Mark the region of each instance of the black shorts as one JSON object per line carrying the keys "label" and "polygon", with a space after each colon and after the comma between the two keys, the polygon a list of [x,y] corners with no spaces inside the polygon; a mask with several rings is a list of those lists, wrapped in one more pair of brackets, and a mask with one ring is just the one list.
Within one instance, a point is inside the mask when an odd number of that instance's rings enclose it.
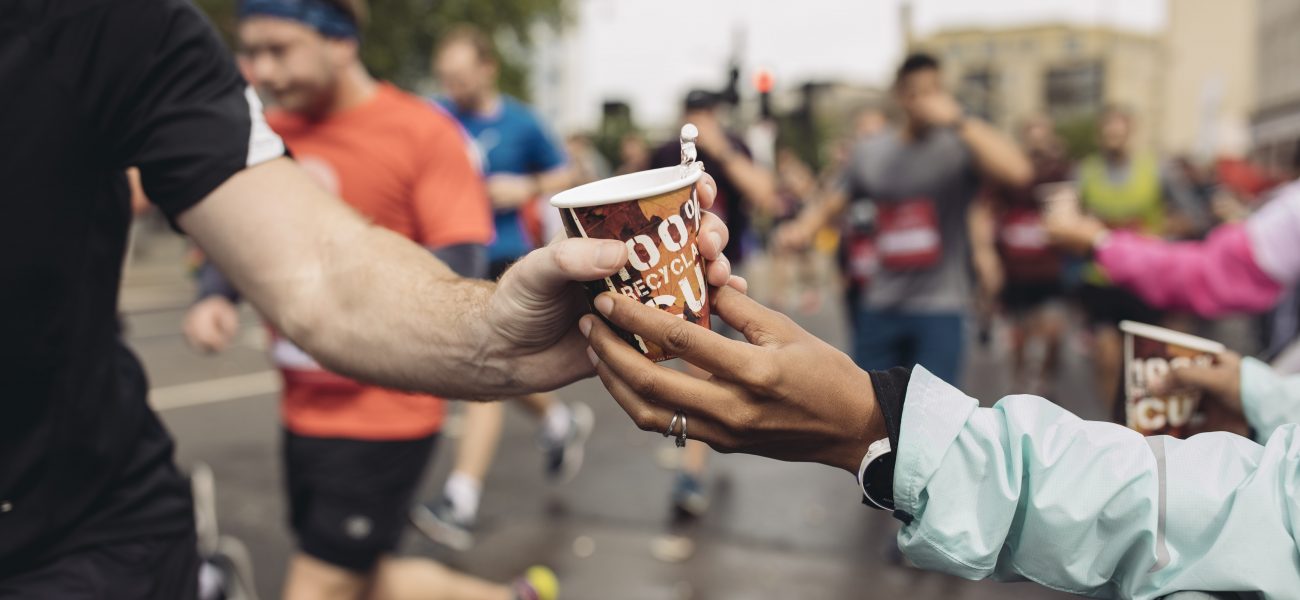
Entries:
{"label": "black shorts", "polygon": [[1010,312],[1025,312],[1036,308],[1052,300],[1062,297],[1064,293],[1063,285],[1058,281],[1040,282],[1034,283],[1009,281],[1003,288],[1000,297],[1003,307]]}
{"label": "black shorts", "polygon": [[488,281],[498,281],[507,269],[521,258],[512,258],[514,259],[492,260],[489,264],[489,268]]}
{"label": "black shorts", "polygon": [[36,598],[52,598],[72,600],[189,600],[197,597],[198,575],[200,563],[195,534],[191,532],[181,535],[144,538],[89,547],[59,557],[29,570],[0,579],[0,600],[24,600]]}
{"label": "black shorts", "polygon": [[1079,289],[1078,294],[1089,326],[1116,326],[1120,321],[1127,320],[1156,324],[1164,317],[1162,312],[1149,306],[1136,295],[1125,289],[1112,286],[1100,286],[1092,284],[1084,284]]}
{"label": "black shorts", "polygon": [[415,491],[429,462],[438,434],[412,440],[374,441],[301,436],[285,431],[284,447],[290,523],[301,551],[324,562],[359,573],[369,572],[382,555],[392,552],[399,543]]}

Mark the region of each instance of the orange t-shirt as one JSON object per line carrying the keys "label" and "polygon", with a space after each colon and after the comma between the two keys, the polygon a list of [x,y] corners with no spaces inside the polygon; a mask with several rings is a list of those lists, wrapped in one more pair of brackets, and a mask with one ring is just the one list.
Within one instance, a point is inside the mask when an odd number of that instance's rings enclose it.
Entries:
{"label": "orange t-shirt", "polygon": [[[436,106],[389,84],[381,84],[374,96],[360,105],[315,121],[282,111],[268,111],[267,122],[282,138],[299,164],[325,187],[375,223],[430,248],[466,243],[485,244],[492,240],[492,213],[482,178],[472,161],[468,139],[455,121]],[[412,439],[429,435],[440,430],[445,409],[440,398],[365,385],[326,371],[288,341],[278,337],[273,341],[272,356],[284,376],[282,415],[286,428],[299,435],[381,440]]]}

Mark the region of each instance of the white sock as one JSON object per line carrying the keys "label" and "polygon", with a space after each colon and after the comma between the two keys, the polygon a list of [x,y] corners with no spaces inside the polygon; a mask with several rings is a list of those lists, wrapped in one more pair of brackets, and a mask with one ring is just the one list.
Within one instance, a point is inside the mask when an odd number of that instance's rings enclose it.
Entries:
{"label": "white sock", "polygon": [[572,423],[572,413],[570,408],[562,402],[557,401],[550,404],[547,408],[543,418],[543,435],[548,441],[559,442],[565,439],[569,434]]}
{"label": "white sock", "polygon": [[443,494],[450,502],[452,509],[452,516],[459,521],[471,522],[475,520],[479,506],[481,493],[481,482],[469,475],[454,471],[448,478],[445,484]]}

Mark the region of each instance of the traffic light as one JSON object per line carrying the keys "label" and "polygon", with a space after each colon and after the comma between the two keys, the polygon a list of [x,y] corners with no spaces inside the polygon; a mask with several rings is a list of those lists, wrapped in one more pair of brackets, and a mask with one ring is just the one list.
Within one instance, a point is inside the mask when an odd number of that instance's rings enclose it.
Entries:
{"label": "traffic light", "polygon": [[772,115],[770,101],[770,94],[774,86],[774,78],[770,70],[764,68],[755,72],[753,79],[754,88],[759,92],[760,108],[760,114],[763,119],[770,119]]}

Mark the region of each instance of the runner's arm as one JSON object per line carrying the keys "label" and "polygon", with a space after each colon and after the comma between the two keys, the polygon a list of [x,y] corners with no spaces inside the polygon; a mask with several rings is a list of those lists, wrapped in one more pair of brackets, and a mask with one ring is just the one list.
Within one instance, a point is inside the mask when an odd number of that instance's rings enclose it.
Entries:
{"label": "runner's arm", "polygon": [[565,190],[573,186],[574,176],[574,170],[571,164],[567,164],[536,174],[537,186],[540,194],[544,196],[552,195]]}
{"label": "runner's arm", "polygon": [[[397,388],[419,390],[459,397],[501,396],[529,389],[532,381],[573,379],[586,375],[581,365],[562,367],[549,377],[533,372],[526,361],[513,362],[501,338],[486,325],[494,286],[487,282],[461,279],[420,246],[369,222],[317,186],[288,159],[278,159],[236,173],[199,204],[180,215],[179,223],[235,285],[278,329],[333,372]],[[558,279],[561,267],[580,279],[604,276],[594,265],[600,258],[571,244],[540,251],[533,262],[534,275]]]}
{"label": "runner's arm", "polygon": [[[499,285],[460,279],[422,247],[370,223],[312,182],[284,153],[284,146],[262,118],[260,102],[241,77],[216,32],[193,4],[183,0],[140,0],[111,3],[98,30],[117,51],[99,54],[94,73],[102,85],[90,86],[83,118],[94,125],[94,143],[103,145],[106,157],[122,167],[138,166],[145,191],[175,225],[186,231],[261,313],[327,368],[372,383],[457,397],[498,397],[556,388],[594,372],[575,324],[582,309],[574,282],[604,278],[626,264],[626,246],[615,241],[569,239],[531,253],[506,273]],[[711,285],[725,285],[731,280],[727,262],[717,260],[728,233],[719,220],[702,219],[701,251]],[[698,187],[702,207],[714,199],[707,174]],[[470,241],[451,238],[427,242],[434,246]],[[482,204],[477,208],[486,224],[490,218]]]}
{"label": "runner's arm", "polygon": [[1033,169],[1028,159],[1012,140],[987,123],[975,118],[965,118],[957,126],[957,132],[973,154],[975,163],[980,173],[1005,186],[1015,188],[1028,186],[1032,183]]}
{"label": "runner's arm", "polygon": [[969,207],[967,221],[971,253],[971,260],[983,298],[982,310],[991,310],[993,303],[1002,290],[1005,280],[1002,261],[997,248],[997,219],[992,192],[984,190]]}
{"label": "runner's arm", "polygon": [[843,213],[848,204],[848,192],[842,189],[832,188],[821,195],[820,201],[808,203],[794,219],[777,230],[776,242],[779,246],[787,248],[802,248],[809,245],[818,231],[833,224]]}
{"label": "runner's arm", "polygon": [[[775,179],[771,171],[755,163],[749,154],[733,149],[715,158],[720,163],[715,167],[723,170],[740,191],[742,196],[752,204],[751,208],[764,214],[778,214],[780,202],[777,196]],[[706,165],[707,168],[715,165]]]}

